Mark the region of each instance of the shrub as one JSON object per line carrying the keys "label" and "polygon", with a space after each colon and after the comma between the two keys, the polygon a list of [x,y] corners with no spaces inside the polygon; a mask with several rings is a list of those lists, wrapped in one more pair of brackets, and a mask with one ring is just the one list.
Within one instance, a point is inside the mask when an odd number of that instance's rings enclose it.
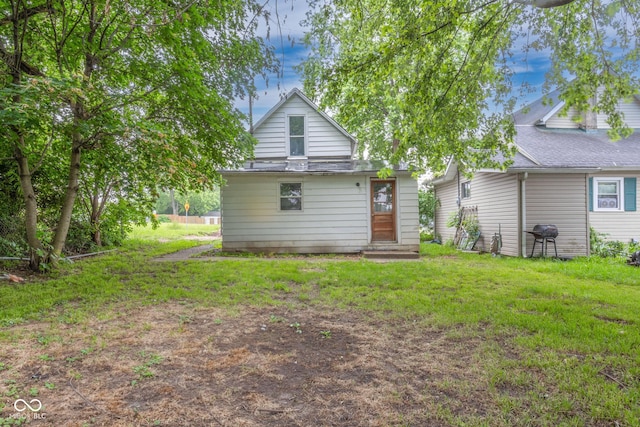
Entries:
{"label": "shrub", "polygon": [[14,217],[6,216],[4,217],[0,217],[0,256],[13,257],[23,257],[27,252],[27,245],[25,235],[24,225],[21,217]]}
{"label": "shrub", "polygon": [[592,227],[590,227],[590,239],[591,255],[598,256],[603,258],[616,257],[625,257],[631,253],[640,249],[640,243],[632,241],[626,244],[619,241],[607,241],[606,238],[607,234],[598,232]]}
{"label": "shrub", "polygon": [[170,223],[171,221],[171,219],[166,215],[164,215],[160,214],[162,215],[157,215],[157,219],[158,223]]}

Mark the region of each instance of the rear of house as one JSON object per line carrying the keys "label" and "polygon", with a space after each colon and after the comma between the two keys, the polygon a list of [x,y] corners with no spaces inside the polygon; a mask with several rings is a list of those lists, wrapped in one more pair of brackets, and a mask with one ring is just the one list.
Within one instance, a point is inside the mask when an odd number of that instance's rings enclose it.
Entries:
{"label": "rear of house", "polygon": [[222,228],[223,250],[232,251],[287,252],[298,253],[352,253],[367,250],[390,250],[419,251],[417,182],[405,168],[394,168],[392,177],[379,179],[377,173],[384,164],[354,159],[356,144],[351,136],[298,90],[294,90],[263,117],[255,126],[254,135],[258,141],[254,151],[255,157],[242,168],[222,172],[226,184],[221,191],[223,215]]}
{"label": "rear of house", "polygon": [[[500,230],[502,237],[502,254],[514,256],[531,256],[535,237],[530,233],[536,224],[552,224],[557,226],[559,234],[555,240],[559,256],[567,257],[590,255],[590,229],[603,234],[607,239],[627,242],[640,239],[640,214],[636,209],[638,201],[637,181],[640,174],[640,136],[637,130],[631,137],[617,142],[610,141],[606,133],[608,127],[600,116],[592,117],[589,126],[574,117],[575,111],[569,109],[569,118],[560,115],[563,104],[547,105],[540,100],[515,115],[517,152],[510,167],[505,170],[478,170],[471,179],[465,178],[455,163],[451,163],[445,175],[432,181],[440,204],[436,218],[436,232],[445,241],[453,238],[456,230],[447,226],[447,217],[461,209],[473,209],[476,213],[482,237],[475,248],[489,252],[491,237]],[[640,101],[636,98],[620,104],[630,127],[640,128]],[[541,254],[539,243],[533,256]]]}

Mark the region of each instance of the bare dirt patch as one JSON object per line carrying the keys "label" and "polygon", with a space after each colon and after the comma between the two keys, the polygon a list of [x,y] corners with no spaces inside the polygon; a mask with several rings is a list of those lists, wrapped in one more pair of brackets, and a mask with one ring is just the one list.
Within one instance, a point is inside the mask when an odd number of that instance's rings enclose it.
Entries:
{"label": "bare dirt patch", "polygon": [[[13,340],[5,340],[0,350],[0,391],[4,405],[0,417],[28,416],[28,425],[67,426],[331,426],[448,425],[447,416],[481,417],[490,406],[485,397],[484,377],[478,357],[481,340],[471,335],[461,338],[408,321],[388,322],[365,318],[362,314],[326,309],[245,308],[232,313],[214,308],[196,308],[187,304],[173,303],[112,314],[112,318],[87,322],[80,325],[31,323],[4,330],[12,333]],[[44,405],[36,420],[29,411],[17,412],[13,405],[18,398],[28,401],[36,398]]]}

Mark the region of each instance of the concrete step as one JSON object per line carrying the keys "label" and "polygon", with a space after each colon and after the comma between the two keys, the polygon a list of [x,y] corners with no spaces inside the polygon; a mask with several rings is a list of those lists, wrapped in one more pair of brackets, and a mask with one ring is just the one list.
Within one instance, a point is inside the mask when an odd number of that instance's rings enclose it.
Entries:
{"label": "concrete step", "polygon": [[363,251],[362,256],[367,259],[395,260],[419,259],[420,255],[416,252],[404,251],[381,251],[374,250],[372,251]]}

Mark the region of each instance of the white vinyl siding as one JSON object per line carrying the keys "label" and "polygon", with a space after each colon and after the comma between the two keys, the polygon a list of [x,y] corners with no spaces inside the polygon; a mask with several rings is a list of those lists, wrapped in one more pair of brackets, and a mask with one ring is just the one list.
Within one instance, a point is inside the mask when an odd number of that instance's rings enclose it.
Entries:
{"label": "white vinyl siding", "polygon": [[[558,256],[582,256],[587,255],[588,239],[587,212],[587,182],[584,174],[529,174],[526,184],[526,227],[526,231],[532,231],[534,226],[538,224],[552,224],[557,226],[559,234],[556,240]],[[530,234],[526,233],[527,243],[527,252],[526,257],[530,255],[534,240]],[[536,245],[534,256],[539,256],[539,249],[540,245]],[[553,248],[549,247],[549,253],[553,254]]]}
{"label": "white vinyl siding", "polygon": [[349,138],[318,112],[312,108],[298,96],[291,96],[285,103],[254,131],[254,137],[259,141],[254,150],[254,159],[265,159],[284,158],[288,157],[288,130],[287,117],[304,115],[306,119],[306,133],[307,138],[306,145],[307,151],[306,156],[310,158],[318,158],[351,157],[351,146],[352,142]]}
{"label": "white vinyl siding", "polygon": [[[624,114],[624,120],[627,125],[631,128],[635,128],[636,129],[640,128],[640,102],[634,97],[632,100],[624,101],[618,103],[617,109]],[[607,115],[599,113],[597,116],[598,129],[610,129],[610,126],[607,122]]]}
{"label": "white vinyl siding", "polygon": [[575,129],[579,128],[580,123],[581,119],[578,121],[574,120],[577,118],[581,118],[581,114],[573,107],[570,107],[565,115],[561,116],[562,109],[559,111],[546,121],[546,128],[567,129]]}
{"label": "white vinyl siding", "polygon": [[396,213],[398,224],[398,242],[406,247],[413,246],[418,250],[420,242],[419,229],[418,186],[415,180],[407,176],[404,176],[397,179],[397,213]]}
{"label": "white vinyl siding", "polygon": [[[597,232],[605,234],[605,239],[612,241],[619,241],[627,243],[632,239],[640,240],[640,210],[627,212],[623,211],[608,212],[606,211],[595,211],[589,212],[589,223]],[[640,183],[640,173],[636,173],[631,174],[625,173],[623,177],[635,177],[637,183]],[[636,206],[640,206],[640,201],[638,188],[636,188]],[[606,178],[609,174],[603,173],[592,176],[595,178]]]}
{"label": "white vinyl siding", "polygon": [[500,231],[502,235],[502,254],[512,256],[518,256],[519,252],[518,220],[519,216],[518,209],[518,180],[516,174],[487,173],[476,173],[470,185],[472,189],[471,197],[462,200],[464,207],[477,206],[478,218],[481,234],[481,238],[476,245],[476,249],[490,251],[490,247],[492,236]]}
{"label": "white vinyl siding", "polygon": [[458,195],[457,184],[457,180],[455,180],[445,182],[436,186],[435,189],[435,195],[439,203],[435,217],[435,235],[441,239],[442,243],[453,241],[455,234],[455,229],[447,227],[446,225],[448,217],[454,212],[457,212],[458,208],[456,202]]}
{"label": "white vinyl siding", "polygon": [[[222,189],[223,222],[222,229],[223,250],[316,253],[354,253],[370,248],[369,175],[306,175],[289,176],[266,174],[235,174],[225,176],[226,184]],[[417,190],[411,190],[411,186],[418,188],[415,180],[408,176],[398,180],[398,217],[402,217],[399,227],[399,240],[395,248],[418,251],[419,247],[417,197]],[[303,211],[283,211],[279,209],[278,182],[303,182]]]}
{"label": "white vinyl siding", "polygon": [[436,186],[436,196],[440,204],[436,212],[436,233],[445,242],[453,240],[455,236],[455,229],[446,227],[446,222],[450,215],[458,210],[457,199],[459,194],[462,194],[462,185],[468,182],[471,189],[470,196],[461,200],[461,207],[477,207],[478,218],[481,236],[476,245],[476,249],[489,251],[491,239],[495,233],[501,232],[503,244],[501,253],[510,256],[518,256],[519,241],[518,230],[518,184],[517,175],[513,174],[487,173],[476,173],[471,181],[463,181],[459,192],[457,179]]}
{"label": "white vinyl siding", "polygon": [[[583,114],[580,114],[574,107],[570,107],[566,115],[561,117],[560,114],[561,110],[546,121],[546,128],[567,129],[575,129],[580,127],[580,124],[584,122]],[[640,101],[634,97],[630,100],[618,102],[617,109],[624,114],[624,121],[629,127],[635,129],[640,128]],[[610,129],[610,126],[607,122],[607,115],[602,113],[595,114],[597,129]]]}

